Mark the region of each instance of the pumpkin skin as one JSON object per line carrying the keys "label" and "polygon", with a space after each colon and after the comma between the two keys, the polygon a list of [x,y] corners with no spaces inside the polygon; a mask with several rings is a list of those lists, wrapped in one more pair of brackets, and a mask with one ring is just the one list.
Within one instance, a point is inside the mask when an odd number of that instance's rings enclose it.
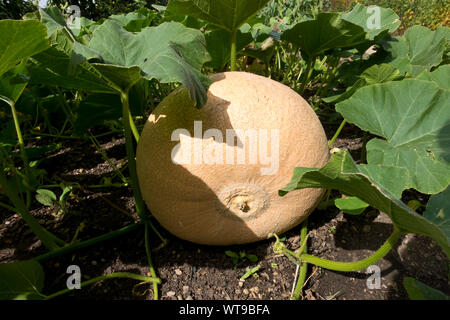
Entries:
{"label": "pumpkin skin", "polygon": [[[163,227],[178,237],[198,244],[219,245],[244,244],[266,239],[269,233],[280,234],[299,224],[315,209],[323,193],[323,189],[303,189],[292,192],[281,198],[277,192],[290,181],[295,167],[322,167],[329,159],[329,151],[325,132],[317,116],[307,102],[293,90],[283,84],[254,74],[242,72],[225,72],[210,76],[213,82],[208,91],[207,104],[200,109],[195,108],[184,87],[179,87],[162,101],[146,122],[137,149],[137,171],[142,195],[150,211]],[[252,142],[244,137],[239,142],[225,140],[227,129],[256,130],[266,130],[265,142],[269,155],[275,155],[278,141],[278,170],[268,170],[275,161],[262,163],[259,152],[257,163],[251,163],[250,148]],[[202,134],[209,129],[218,129],[223,136],[223,140],[204,137],[194,137],[194,121],[202,121]],[[231,149],[236,151],[234,163],[209,163],[199,153],[226,158],[226,151]],[[184,128],[189,131],[179,136],[181,141],[173,141],[173,131]],[[244,164],[236,161],[238,149],[245,150],[246,157]],[[192,153],[191,161],[179,164],[183,154],[187,160]],[[178,164],[171,160],[174,154]],[[277,130],[278,137],[270,130]],[[261,152],[261,144],[256,149]]]}

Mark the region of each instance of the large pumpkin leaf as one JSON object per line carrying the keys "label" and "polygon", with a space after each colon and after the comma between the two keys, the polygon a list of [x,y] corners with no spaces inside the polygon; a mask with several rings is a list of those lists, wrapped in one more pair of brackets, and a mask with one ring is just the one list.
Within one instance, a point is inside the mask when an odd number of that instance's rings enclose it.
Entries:
{"label": "large pumpkin leaf", "polygon": [[[381,33],[386,30],[390,33],[392,33],[397,30],[401,23],[399,16],[395,12],[394,10],[375,6],[368,7],[357,3],[353,9],[349,12],[345,14],[341,14],[343,19],[353,23],[360,26],[364,28],[367,33],[370,40],[372,40]],[[377,21],[376,15],[379,9],[379,21]],[[379,22],[379,25],[376,23]]]}
{"label": "large pumpkin leaf", "polygon": [[440,88],[450,90],[450,65],[442,65],[437,69],[432,72],[426,71],[425,71],[416,78],[418,79],[432,81],[436,83]]}
{"label": "large pumpkin leaf", "polygon": [[114,93],[114,90],[108,86],[99,73],[87,62],[75,64],[71,53],[65,52],[53,47],[35,56],[31,59],[32,63],[29,68],[32,83],[43,84],[64,87],[70,89],[74,89],[85,90],[90,92],[105,93]]}
{"label": "large pumpkin leaf", "polygon": [[431,68],[437,66],[442,62],[447,40],[447,36],[449,28],[441,27],[434,31],[422,26],[413,26],[406,31],[404,36],[396,37],[391,38],[383,43],[383,48],[391,54],[392,58],[391,64],[396,68],[403,72],[407,72],[415,77],[426,70],[431,70]]}
{"label": "large pumpkin leaf", "polygon": [[26,64],[26,58],[21,63],[12,69],[8,71],[0,77],[0,97],[3,96],[3,100],[10,100],[6,103],[16,103],[22,94],[23,91],[28,84],[29,78],[26,74],[27,73]]}
{"label": "large pumpkin leaf", "polygon": [[44,286],[44,272],[40,264],[34,260],[22,261],[24,262],[6,263],[0,264],[0,300],[41,300],[46,298],[41,292]]}
{"label": "large pumpkin leaf", "polygon": [[136,11],[126,14],[111,15],[108,19],[115,21],[120,25],[126,30],[132,32],[140,32],[144,28],[149,26],[153,20],[157,15],[156,11],[153,11],[146,8],[142,8]]}
{"label": "large pumpkin leaf", "polygon": [[109,20],[96,29],[89,44],[90,48],[98,52],[104,60],[101,64],[97,63],[92,65],[100,72],[122,90],[126,90],[139,80],[141,75],[149,80],[154,78],[164,83],[177,82],[184,84],[189,91],[191,99],[199,105],[203,105],[206,101],[206,88],[210,83],[210,79],[201,74],[200,70],[204,63],[210,59],[204,45],[204,36],[200,31],[188,28],[177,22],[168,22],[155,27],[144,28],[140,33],[130,33],[115,22]]}
{"label": "large pumpkin leaf", "polygon": [[[206,44],[207,49],[213,59],[208,64],[217,69],[222,70],[225,66],[230,60],[231,56],[231,34],[226,30],[218,28],[214,28],[209,30],[205,32]],[[237,35],[237,51],[240,51],[253,41],[252,35],[249,32],[245,33],[238,30]]]}
{"label": "large pumpkin leaf", "polygon": [[366,41],[366,33],[363,28],[357,25],[343,19],[339,13],[321,13],[313,20],[309,20],[301,22],[297,24],[282,34],[281,39],[292,43],[298,46],[306,56],[313,57],[321,54],[330,49],[337,48],[353,47]]}
{"label": "large pumpkin leaf", "polygon": [[438,194],[432,195],[429,200],[424,215],[425,218],[442,228],[447,236],[450,237],[450,186],[446,190]]}
{"label": "large pumpkin leaf", "polygon": [[367,145],[367,158],[369,164],[408,168],[410,180],[402,189],[414,188],[424,193],[436,193],[445,189],[450,182],[450,162],[449,158],[450,142],[450,91],[439,88],[435,83],[429,81],[415,80],[405,80],[374,85],[360,89],[349,99],[338,104],[336,108],[348,121],[355,124],[363,130],[368,131],[385,139],[372,139]]}
{"label": "large pumpkin leaf", "polygon": [[39,8],[39,13],[41,21],[47,28],[48,37],[52,35],[59,30],[66,28],[68,29],[66,22],[66,20],[61,11],[58,7],[53,6],[46,8]]}
{"label": "large pumpkin leaf", "polygon": [[250,17],[254,15],[267,4],[270,0],[248,0],[244,1],[240,0],[170,0],[170,1],[166,11],[172,14],[185,16],[186,15],[201,19],[206,21],[230,32],[234,32],[247,21]]}
{"label": "large pumpkin leaf", "polygon": [[359,89],[368,85],[388,82],[402,79],[405,76],[400,71],[389,64],[378,64],[372,66],[364,71],[358,78],[358,80],[342,94],[329,97],[322,99],[328,103],[338,103],[345,100],[349,98]]}
{"label": "large pumpkin leaf", "polygon": [[400,199],[404,190],[404,186],[408,184],[410,179],[408,169],[400,167],[379,165],[361,164],[358,169],[363,173],[367,175],[371,180],[375,182],[380,186],[387,190],[398,199]]}
{"label": "large pumpkin leaf", "polygon": [[325,188],[338,190],[349,196],[357,197],[371,206],[387,214],[395,225],[399,228],[408,232],[422,234],[430,237],[439,243],[448,256],[450,256],[450,250],[449,235],[445,234],[441,227],[435,224],[418,214],[403,203],[387,190],[380,186],[361,171],[359,166],[356,165],[347,151],[343,151],[332,156],[328,164],[319,169],[315,168],[295,168],[291,182],[279,191],[280,197],[296,189],[313,188]]}
{"label": "large pumpkin leaf", "polygon": [[47,33],[45,27],[38,21],[31,20],[29,21],[1,20],[0,23],[0,76],[18,64],[23,59],[34,55],[49,48],[49,42],[46,38]]}
{"label": "large pumpkin leaf", "polygon": [[51,44],[49,49],[34,56],[31,60],[32,63],[29,68],[32,83],[46,84],[52,86],[60,86],[71,89],[87,90],[92,92],[109,93],[114,92],[101,77],[96,70],[91,67],[86,61],[90,59],[101,59],[98,53],[76,41],[74,36],[65,23],[64,17],[59,9],[55,7],[51,7],[46,9],[40,9],[38,18],[47,26]]}

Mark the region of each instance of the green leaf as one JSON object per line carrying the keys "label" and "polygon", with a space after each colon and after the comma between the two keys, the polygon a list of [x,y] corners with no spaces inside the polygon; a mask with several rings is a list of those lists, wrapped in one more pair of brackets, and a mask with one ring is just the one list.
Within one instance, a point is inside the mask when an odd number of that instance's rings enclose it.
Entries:
{"label": "green leaf", "polygon": [[26,58],[21,63],[12,69],[8,71],[0,77],[0,95],[6,97],[12,101],[12,102],[16,103],[22,94],[28,83],[29,79],[26,75],[27,71],[26,66]]}
{"label": "green leaf", "polygon": [[431,68],[437,66],[442,62],[445,49],[445,45],[447,41],[445,31],[449,28],[444,28],[434,31],[422,26],[413,26],[406,31],[404,36],[391,38],[383,43],[383,48],[391,54],[392,58],[391,65],[403,72],[407,72],[415,77],[426,70],[431,70]]}
{"label": "green leaf", "polygon": [[210,59],[204,45],[204,36],[200,31],[184,27],[182,24],[174,22],[163,23],[157,27],[149,27],[136,34],[128,32],[115,22],[107,20],[103,25],[96,29],[89,44],[90,48],[100,53],[103,59],[103,64],[97,63],[93,65],[100,72],[122,90],[126,90],[139,80],[141,71],[143,77],[149,80],[154,78],[164,83],[179,82],[185,85],[189,92],[191,99],[201,106],[206,102],[206,89],[210,83],[209,78],[201,74],[200,70],[205,62]]}
{"label": "green leaf", "polygon": [[450,141],[450,91],[441,89],[433,82],[418,80],[404,80],[365,87],[359,90],[349,99],[338,104],[336,110],[342,114],[347,121],[355,124],[363,130],[368,131],[385,139],[372,139],[367,145],[367,154],[368,164],[408,168],[409,174],[409,180],[402,189],[414,188],[421,192],[431,194],[443,191],[450,182],[450,163],[449,159]]}
{"label": "green leaf", "polygon": [[257,266],[253,268],[248,270],[240,279],[241,280],[245,280],[251,276],[256,274],[256,272],[258,272],[260,268],[260,266]]}
{"label": "green leaf", "polygon": [[54,202],[57,201],[57,197],[56,196],[51,190],[43,189],[38,189],[36,192],[36,200],[40,203],[45,206],[53,206]]}
{"label": "green leaf", "polygon": [[319,13],[315,19],[301,22],[297,24],[282,34],[281,39],[292,43],[298,46],[307,57],[314,57],[319,55],[330,49],[338,48],[353,47],[366,41],[366,33],[362,27],[342,19],[340,14],[336,13]]}
{"label": "green leaf", "polygon": [[[206,47],[211,56],[212,60],[207,64],[217,69],[223,70],[226,64],[230,61],[231,55],[231,35],[229,31],[222,29],[218,28],[214,28],[214,29],[206,31],[205,35],[206,43]],[[238,52],[245,48],[247,45],[253,41],[252,35],[248,32],[244,33],[238,30],[237,35],[237,50]]]}
{"label": "green leaf", "polygon": [[397,69],[388,64],[382,64],[378,65],[375,65],[365,70],[360,76],[361,79],[365,80],[366,85],[369,85],[383,83],[391,81],[399,80],[399,79],[403,78],[403,74]]}
{"label": "green leaf", "polygon": [[358,168],[364,173],[372,180],[385,189],[392,193],[397,199],[401,198],[403,190],[410,180],[409,176],[409,172],[406,168],[390,166],[361,164]]}
{"label": "green leaf", "polygon": [[338,190],[347,195],[357,197],[371,206],[387,214],[395,225],[399,228],[408,232],[422,234],[430,237],[436,241],[446,253],[450,257],[450,249],[449,238],[439,226],[431,222],[418,214],[395,197],[392,193],[380,186],[361,171],[360,167],[355,164],[348,151],[343,151],[332,156],[328,164],[319,169],[315,168],[295,168],[291,182],[279,191],[280,197],[296,189],[313,188],[325,188]]}
{"label": "green leaf", "polygon": [[108,19],[116,22],[120,25],[126,30],[130,32],[140,32],[144,28],[149,26],[153,20],[157,15],[157,13],[146,8],[139,9],[140,10],[126,14],[112,15]]}
{"label": "green leaf", "polygon": [[342,94],[330,97],[323,99],[326,103],[338,103],[343,101],[349,98],[356,92],[361,88],[368,85],[388,82],[398,80],[403,78],[405,76],[399,70],[388,64],[381,64],[372,66],[367,69],[360,75],[358,80]]}
{"label": "green leaf", "polygon": [[87,99],[80,103],[78,111],[78,117],[75,123],[74,133],[77,135],[82,135],[89,129],[99,125],[103,125],[105,120],[118,120],[122,115],[122,108],[120,98],[118,95],[108,94],[92,94],[87,97]]}
{"label": "green leaf", "polygon": [[22,261],[24,262],[6,263],[0,264],[0,300],[42,300],[46,298],[41,292],[44,286],[44,272],[40,264],[34,260]]}
{"label": "green leaf", "polygon": [[177,15],[186,15],[201,19],[206,21],[230,32],[234,32],[268,3],[270,0],[248,0],[244,1],[240,0],[170,0],[167,11]]}
{"label": "green leaf", "polygon": [[[52,16],[47,16],[48,21],[54,21],[53,24],[59,26],[59,28],[55,27],[51,37],[51,48],[34,56],[31,60],[32,64],[28,67],[31,78],[31,82],[37,84],[44,84],[52,86],[61,86],[70,89],[86,90],[91,92],[112,93],[113,91],[101,77],[95,69],[90,66],[87,60],[95,59],[97,60],[101,59],[98,53],[76,41],[71,32],[67,27],[60,24],[56,20],[51,20]],[[44,19],[43,11],[41,9],[41,19]],[[55,14],[60,13],[60,11],[55,11]]]}
{"label": "green leaf", "polygon": [[58,7],[52,6],[54,7],[43,8],[39,8],[39,13],[41,18],[41,22],[46,26],[48,36],[52,35],[59,30],[60,30],[64,28],[68,28],[67,23],[66,25],[66,20],[60,9]]}
{"label": "green leaf", "polygon": [[22,60],[45,50],[49,47],[49,42],[46,38],[46,29],[40,22],[32,20],[25,21],[7,20],[0,20],[0,34],[2,35],[0,38],[0,76],[17,65]]}
{"label": "green leaf", "polygon": [[365,210],[369,205],[365,202],[356,197],[349,197],[347,198],[336,198],[334,201],[335,206],[339,209],[345,213],[353,215],[358,215],[364,212]]}
{"label": "green leaf", "polygon": [[431,222],[439,226],[449,238],[450,236],[450,186],[445,191],[431,196],[427,204],[426,210],[424,214],[424,217]]}
{"label": "green leaf", "polygon": [[59,198],[59,202],[62,204],[65,204],[67,200],[70,196],[72,192],[73,188],[72,186],[64,186],[63,189],[62,193]]}
{"label": "green leaf", "polygon": [[404,286],[407,292],[410,299],[413,300],[450,300],[450,298],[442,292],[430,287],[419,281],[413,278],[409,277],[405,277],[403,281]]}
{"label": "green leaf", "polygon": [[75,70],[70,66],[75,66],[72,54],[61,51],[53,47],[35,56],[31,59],[33,63],[29,67],[29,71],[31,79],[31,83],[38,84],[45,84],[51,86],[57,86],[69,89],[85,90],[90,92],[101,93],[114,93],[114,90],[110,88],[93,67],[87,62],[81,63],[77,65]]}
{"label": "green leaf", "polygon": [[225,254],[230,257],[233,258],[239,258],[239,254],[236,253],[232,251],[227,250],[226,252],[225,250]]}
{"label": "green leaf", "polygon": [[437,69],[432,72],[426,71],[425,71],[417,77],[417,79],[424,80],[432,81],[436,83],[439,87],[443,89],[450,90],[450,76],[449,78],[450,70],[450,65],[442,65]]}
{"label": "green leaf", "polygon": [[[395,12],[394,10],[375,6],[368,7],[357,3],[350,13],[342,14],[342,18],[347,21],[351,22],[362,27],[368,34],[369,39],[372,40],[381,33],[386,30],[390,33],[395,32],[401,24],[400,18]],[[374,10],[379,10],[380,16],[380,25],[376,27],[376,23],[374,14],[375,14]]]}

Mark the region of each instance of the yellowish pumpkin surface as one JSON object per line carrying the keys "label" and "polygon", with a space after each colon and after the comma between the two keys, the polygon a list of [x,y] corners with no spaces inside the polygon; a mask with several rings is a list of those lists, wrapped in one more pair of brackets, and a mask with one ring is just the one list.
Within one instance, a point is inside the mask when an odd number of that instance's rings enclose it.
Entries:
{"label": "yellowish pumpkin surface", "polygon": [[321,167],[329,160],[329,153],[326,136],[318,118],[306,101],[289,87],[264,77],[244,72],[228,72],[213,75],[206,105],[201,109],[195,109],[186,91],[182,86],[165,98],[149,118],[143,130],[137,151],[137,167],[139,182],[144,199],[153,216],[171,233],[183,239],[200,244],[220,245],[241,244],[266,239],[269,233],[281,233],[301,223],[314,209],[320,200],[323,191],[319,189],[305,189],[292,192],[284,197],[278,197],[278,191],[290,181],[295,167]]}

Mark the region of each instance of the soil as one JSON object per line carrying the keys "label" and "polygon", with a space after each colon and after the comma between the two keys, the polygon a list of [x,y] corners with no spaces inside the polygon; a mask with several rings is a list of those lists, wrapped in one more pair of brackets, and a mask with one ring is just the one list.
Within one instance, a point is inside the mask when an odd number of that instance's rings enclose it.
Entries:
{"label": "soil", "polygon": [[[161,240],[151,232],[152,256],[157,275],[163,280],[159,291],[160,299],[213,300],[290,299],[292,288],[295,281],[296,265],[284,256],[273,253],[274,239],[246,245],[223,247],[201,246],[181,240],[171,235],[154,221],[156,227],[169,242],[161,248]],[[310,300],[334,299],[339,300],[402,300],[408,298],[402,283],[405,276],[413,277],[450,295],[448,259],[436,243],[426,237],[407,234],[386,257],[377,263],[381,270],[381,285],[379,289],[369,289],[367,285],[369,274],[364,271],[348,273],[330,271],[310,266],[303,298]],[[104,188],[100,189],[75,189],[73,195],[68,201],[66,212],[58,215],[59,207],[45,207],[35,204],[31,212],[43,225],[62,239],[70,241],[80,224],[85,224],[77,239],[85,240],[131,224],[138,221],[130,188]],[[379,248],[392,232],[392,224],[386,215],[373,210],[359,216],[347,216],[331,205],[325,210],[316,210],[309,218],[310,237],[308,244],[308,252],[314,255],[338,261],[354,261],[363,259]],[[58,257],[43,263],[46,276],[44,293],[49,294],[65,288],[68,275],[66,271],[69,265],[79,265],[84,280],[113,272],[124,271],[146,275],[149,271],[145,249],[143,227],[135,231],[68,255]],[[111,176],[114,171],[90,142],[74,140],[61,149],[48,155],[40,167],[46,170],[48,181],[65,181],[76,182],[83,186],[101,183],[102,177]],[[17,214],[0,209],[0,263],[30,259],[46,252],[45,248]],[[152,299],[151,285],[140,284],[134,280],[116,279],[101,282],[70,293],[57,299],[123,300]],[[120,138],[103,137],[100,141],[102,148],[114,164],[120,169],[126,162],[124,140]],[[351,125],[342,133],[346,138],[336,140],[334,147],[349,149],[355,159],[359,159],[363,139],[352,136]],[[235,267],[230,257],[225,254],[227,250],[257,255],[257,263],[247,260]],[[284,234],[285,245],[293,251],[299,247],[300,226]],[[257,265],[261,268],[254,275],[241,282],[240,278],[248,269]]]}

